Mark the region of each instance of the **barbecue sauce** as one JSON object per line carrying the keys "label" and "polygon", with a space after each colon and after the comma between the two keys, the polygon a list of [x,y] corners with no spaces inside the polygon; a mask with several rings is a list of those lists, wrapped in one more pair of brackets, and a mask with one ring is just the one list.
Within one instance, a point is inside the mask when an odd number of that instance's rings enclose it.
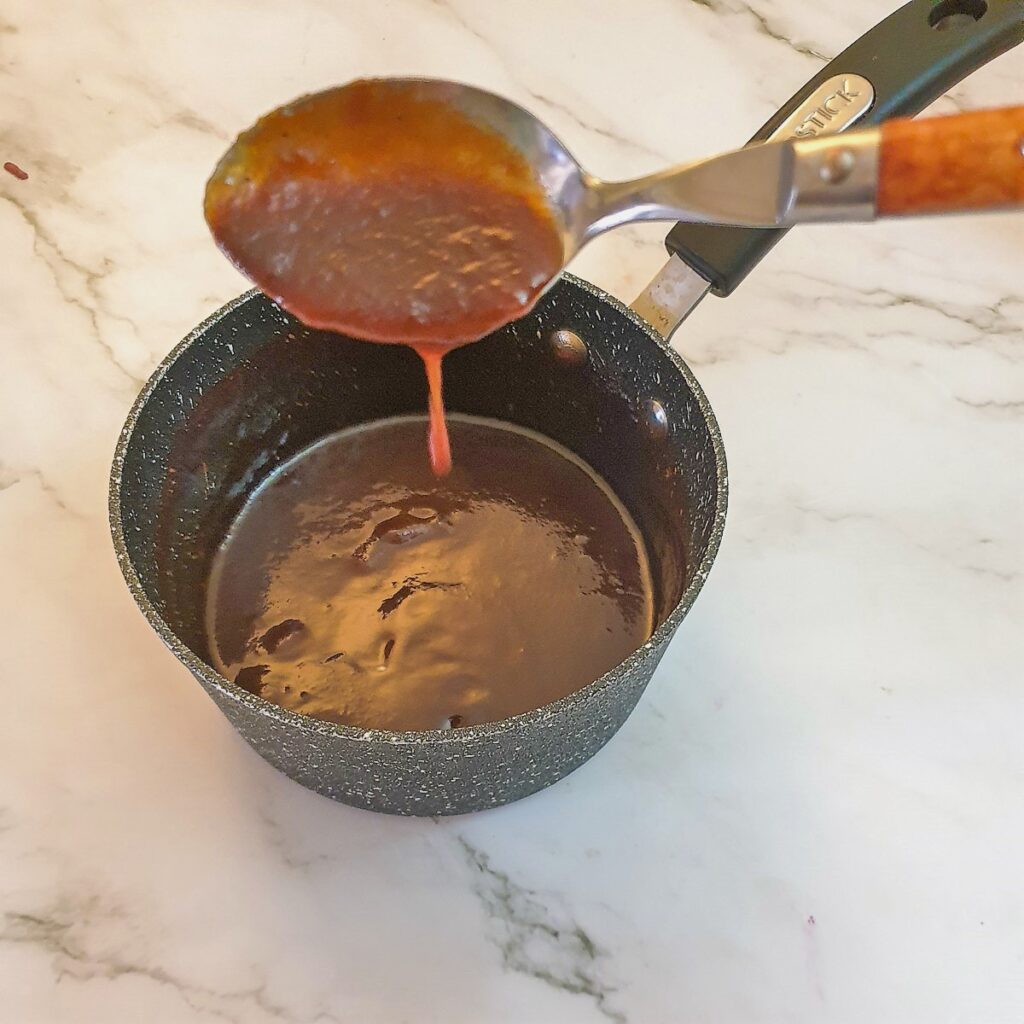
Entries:
{"label": "barbecue sauce", "polygon": [[241,686],[292,711],[344,725],[401,730],[445,729],[490,722],[543,706],[595,680],[644,643],[653,628],[652,588],[644,545],[633,522],[605,483],[569,452],[534,433],[502,423],[456,415],[449,424],[460,455],[449,478],[438,482],[417,452],[423,418],[403,417],[347,429],[298,454],[260,486],[240,513],[216,557],[208,588],[207,629],[214,666]]}
{"label": "barbecue sauce", "polygon": [[441,400],[441,361],[447,350],[478,339],[526,313],[563,262],[562,235],[524,158],[501,137],[429,95],[417,81],[362,81],[309,96],[269,113],[235,141],[206,185],[205,216],[221,249],[259,287],[309,325],[373,341],[411,344],[423,357],[430,387],[431,459],[438,475],[450,469]]}

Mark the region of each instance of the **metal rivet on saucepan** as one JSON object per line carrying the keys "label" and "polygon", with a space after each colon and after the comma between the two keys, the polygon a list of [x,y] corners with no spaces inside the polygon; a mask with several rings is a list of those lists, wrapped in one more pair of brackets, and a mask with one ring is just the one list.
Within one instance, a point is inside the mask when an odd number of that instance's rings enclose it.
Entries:
{"label": "metal rivet on saucepan", "polygon": [[552,333],[550,340],[554,355],[559,361],[569,365],[581,365],[587,361],[588,353],[586,345],[580,337],[575,333],[566,329],[559,329]]}
{"label": "metal rivet on saucepan", "polygon": [[643,418],[649,434],[652,438],[660,440],[667,436],[669,427],[668,415],[662,403],[655,399],[647,399],[643,405]]}

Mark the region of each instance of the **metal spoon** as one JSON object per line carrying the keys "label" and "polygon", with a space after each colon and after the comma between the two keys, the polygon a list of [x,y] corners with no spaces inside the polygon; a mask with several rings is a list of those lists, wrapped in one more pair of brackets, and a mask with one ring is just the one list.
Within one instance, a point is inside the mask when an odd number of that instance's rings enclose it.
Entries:
{"label": "metal spoon", "polygon": [[750,146],[629,181],[606,181],[589,174],[550,130],[532,114],[511,101],[471,86],[441,81],[417,80],[416,88],[457,109],[465,118],[503,136],[531,165],[550,206],[565,229],[566,260],[595,235],[627,223],[654,220],[677,220],[761,228],[786,227],[808,222],[867,221],[886,216],[1006,208],[1024,204],[1024,106],[912,121],[896,119],[881,127],[816,138],[790,138]]}
{"label": "metal spoon", "polygon": [[[996,208],[1024,203],[1024,106],[921,121],[891,121],[878,128],[815,138],[792,138],[755,145],[630,181],[608,182],[589,174],[543,123],[516,103],[472,86],[426,78],[360,81],[300,99],[266,116],[228,151],[207,187],[207,217],[222,247],[255,282],[310,323],[380,340],[463,342],[522,315],[579,249],[598,234],[633,221],[670,220],[776,229],[810,221],[870,220],[882,216]],[[523,221],[526,209],[539,211],[547,226]],[[487,196],[472,187],[486,180]]]}

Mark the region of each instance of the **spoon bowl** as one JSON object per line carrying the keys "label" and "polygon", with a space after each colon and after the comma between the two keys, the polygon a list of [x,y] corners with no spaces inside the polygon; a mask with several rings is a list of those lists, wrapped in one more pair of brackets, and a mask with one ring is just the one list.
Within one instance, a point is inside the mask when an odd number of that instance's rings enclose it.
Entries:
{"label": "spoon bowl", "polygon": [[267,114],[240,136],[222,158],[206,187],[205,216],[222,251],[262,290],[309,325],[370,340],[449,348],[480,338],[526,313],[580,245],[592,198],[591,182],[568,152],[541,122],[512,102],[473,87],[422,79],[382,79],[357,82],[300,98]]}
{"label": "spoon bowl", "polygon": [[602,211],[604,182],[586,172],[560,139],[535,115],[511,100],[477,87],[451,81],[427,79],[379,79],[414,95],[418,101],[442,103],[470,123],[500,138],[525,161],[560,231],[563,245],[563,262],[567,263],[593,234],[592,225]]}

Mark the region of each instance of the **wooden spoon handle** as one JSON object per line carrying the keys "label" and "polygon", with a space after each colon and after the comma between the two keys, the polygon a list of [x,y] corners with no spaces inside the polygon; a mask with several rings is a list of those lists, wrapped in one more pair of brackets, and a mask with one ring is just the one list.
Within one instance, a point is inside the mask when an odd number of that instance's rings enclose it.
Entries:
{"label": "wooden spoon handle", "polygon": [[1001,208],[1024,204],[1024,106],[918,120],[900,119],[882,124],[878,172],[877,215],[883,217]]}

